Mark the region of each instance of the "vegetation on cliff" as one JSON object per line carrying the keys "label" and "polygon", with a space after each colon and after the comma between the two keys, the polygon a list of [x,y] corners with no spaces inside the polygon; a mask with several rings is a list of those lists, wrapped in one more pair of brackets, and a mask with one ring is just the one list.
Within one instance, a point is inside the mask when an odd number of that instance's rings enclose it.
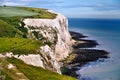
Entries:
{"label": "vegetation on cliff", "polygon": [[[0,53],[3,54],[6,52],[13,52],[13,54],[21,55],[22,54],[35,54],[38,48],[43,45],[47,44],[49,43],[44,43],[35,39],[29,39],[27,38],[28,32],[27,28],[24,27],[25,24],[22,22],[24,18],[36,18],[49,19],[53,19],[55,18],[57,14],[52,13],[47,11],[47,9],[36,8],[26,7],[16,7],[4,6],[0,6]],[[49,71],[41,68],[42,67],[37,67],[30,65],[25,64],[25,63],[20,60],[13,58],[0,58],[0,79],[4,78],[6,80],[17,80],[23,77],[26,80],[77,80],[71,77],[60,75],[56,73],[52,72]],[[14,69],[8,69],[8,65],[12,63],[15,67]],[[34,35],[37,39],[38,37],[38,33],[34,32]],[[21,73],[22,75],[18,74]],[[54,37],[57,38],[57,37],[58,36]]]}
{"label": "vegetation on cliff", "polygon": [[24,73],[26,77],[27,77],[31,80],[75,80],[75,78],[70,77],[62,75],[60,75],[56,73],[52,72],[48,70],[46,70],[40,67],[37,67],[30,65],[25,64],[24,62],[18,59],[14,58],[8,58],[8,62],[12,63],[13,64],[23,73]]}
{"label": "vegetation on cliff", "polygon": [[[15,53],[16,54],[21,54],[19,53],[25,54],[36,53],[34,52],[37,48],[38,50],[38,46],[41,46],[42,42],[38,41],[32,40],[27,39],[27,29],[24,27],[24,23],[21,21],[25,18],[41,18],[52,19],[56,17],[56,14],[48,12],[47,9],[34,8],[28,7],[16,7],[4,6],[0,6],[0,52],[4,52],[11,51]],[[24,39],[25,37],[26,39]],[[5,43],[7,44],[4,44]]]}
{"label": "vegetation on cliff", "polygon": [[26,18],[40,18],[44,19],[43,18],[47,19],[51,19],[55,18],[57,14],[51,13],[46,10],[47,9],[32,8],[28,7],[30,8],[26,7],[11,7],[7,6],[9,7],[4,7],[0,6],[0,37],[19,37],[23,36],[21,37],[26,37],[26,29],[23,27],[24,25],[22,22],[23,19]]}
{"label": "vegetation on cliff", "polygon": [[[11,57],[13,58],[0,58],[0,64],[1,62],[0,67],[0,80],[2,79],[3,80],[17,80],[21,79],[28,80],[77,80],[74,78],[63,75],[60,75],[57,73],[52,72],[48,70],[43,69],[43,68],[30,65],[26,64],[22,61],[18,59]],[[8,65],[12,65],[10,64],[14,65],[12,67],[8,67]]]}
{"label": "vegetation on cliff", "polygon": [[23,54],[35,54],[37,49],[39,49],[39,47],[43,45],[43,43],[39,41],[26,39],[24,38],[0,38],[0,53],[9,52],[13,52],[13,54],[20,54],[18,55]]}

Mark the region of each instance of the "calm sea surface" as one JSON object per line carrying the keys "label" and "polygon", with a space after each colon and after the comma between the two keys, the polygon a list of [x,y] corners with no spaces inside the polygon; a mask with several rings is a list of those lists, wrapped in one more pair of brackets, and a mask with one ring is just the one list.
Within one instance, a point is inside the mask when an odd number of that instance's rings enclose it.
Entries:
{"label": "calm sea surface", "polygon": [[78,71],[76,72],[81,75],[81,79],[86,80],[120,80],[120,19],[81,19],[73,18],[69,18],[69,29],[77,32],[83,33],[85,35],[90,36],[86,39],[90,39],[97,40],[100,45],[95,48],[100,49],[102,49],[107,51],[110,52],[110,57],[109,59],[105,59],[105,61],[103,62],[95,61],[97,62],[91,62],[88,64],[87,64]]}

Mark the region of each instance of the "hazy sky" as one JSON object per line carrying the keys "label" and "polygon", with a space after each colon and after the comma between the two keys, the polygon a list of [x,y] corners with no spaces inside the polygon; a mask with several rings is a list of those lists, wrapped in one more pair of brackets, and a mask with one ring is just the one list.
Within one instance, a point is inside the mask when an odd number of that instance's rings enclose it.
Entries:
{"label": "hazy sky", "polygon": [[4,5],[17,6],[15,5],[20,6],[26,6],[39,7],[51,9],[61,13],[68,17],[72,17],[87,18],[120,18],[120,0],[0,0],[0,5]]}

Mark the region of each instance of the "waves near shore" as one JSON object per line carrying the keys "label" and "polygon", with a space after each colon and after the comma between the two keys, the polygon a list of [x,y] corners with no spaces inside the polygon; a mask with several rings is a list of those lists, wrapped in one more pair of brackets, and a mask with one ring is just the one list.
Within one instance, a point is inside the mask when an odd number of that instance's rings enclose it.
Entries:
{"label": "waves near shore", "polygon": [[[72,37],[72,39],[76,40],[75,41],[75,44],[73,46],[73,51],[67,59],[66,57],[66,60],[64,62],[65,67],[68,67],[68,70],[62,74],[70,75],[74,77],[79,77],[81,80],[81,77],[79,71],[79,70],[83,70],[83,66],[85,69],[85,66],[87,66],[91,64],[96,64],[94,63],[97,62],[105,61],[104,60],[105,58],[109,58],[109,53],[107,51],[98,49],[95,49],[93,48],[100,44],[96,43],[98,42],[94,40],[88,40],[83,38],[88,37],[84,35],[83,34],[72,31],[69,31]],[[95,62],[94,62],[92,61],[96,61]],[[92,49],[89,49],[90,48]]]}
{"label": "waves near shore", "polygon": [[106,59],[105,58],[101,58],[96,61],[89,62],[83,66],[81,67],[80,68],[77,72],[79,74],[80,74],[81,79],[79,80],[120,80],[120,76],[119,78],[120,72],[120,54],[119,56],[120,51],[119,49],[120,45],[119,40],[120,42],[120,31],[119,33],[120,29],[119,27],[120,25],[120,19],[108,19],[110,20],[104,19],[79,19],[73,18],[75,19],[69,19],[69,28],[70,30],[82,33],[85,33],[83,34],[88,36],[89,37],[85,37],[81,39],[90,40],[95,40],[97,41],[99,45],[98,44],[95,48],[95,46],[91,48],[86,48],[89,49],[93,49],[104,50],[110,53],[108,57],[111,57]]}

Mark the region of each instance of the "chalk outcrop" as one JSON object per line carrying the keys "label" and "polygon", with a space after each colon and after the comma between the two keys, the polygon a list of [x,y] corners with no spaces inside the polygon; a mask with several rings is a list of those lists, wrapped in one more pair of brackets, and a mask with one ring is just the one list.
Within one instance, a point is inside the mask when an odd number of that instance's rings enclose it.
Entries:
{"label": "chalk outcrop", "polygon": [[[28,28],[29,32],[28,38],[29,36],[31,39],[31,33],[35,32],[38,33],[38,39],[40,40],[44,40],[42,41],[48,42],[52,44],[54,44],[54,49],[55,49],[54,51],[57,57],[56,56],[56,60],[58,60],[58,61],[63,59],[67,57],[69,52],[71,51],[70,49],[71,41],[71,37],[68,31],[68,22],[67,18],[62,15],[58,13],[57,14],[57,15],[55,19],[36,19],[28,18],[23,20],[24,24],[25,22],[25,27]],[[51,12],[53,12],[52,10]]]}
{"label": "chalk outcrop", "polygon": [[[40,47],[41,48],[37,51],[38,53],[39,54],[35,54],[21,55],[13,55],[13,53],[12,52],[8,53],[6,53],[6,55],[4,57],[6,56],[7,57],[14,57],[23,61],[28,64],[35,66],[41,67],[45,69],[52,70],[50,71],[56,72],[60,74],[61,74],[60,68],[60,64],[59,66],[58,61],[56,61],[56,57],[55,54],[52,50],[48,45],[47,45]],[[2,57],[4,56],[0,56]]]}

